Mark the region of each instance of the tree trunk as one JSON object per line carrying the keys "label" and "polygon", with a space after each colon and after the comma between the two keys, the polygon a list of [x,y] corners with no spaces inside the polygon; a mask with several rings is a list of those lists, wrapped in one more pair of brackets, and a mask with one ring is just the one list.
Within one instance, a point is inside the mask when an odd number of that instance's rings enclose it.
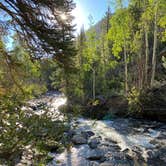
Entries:
{"label": "tree trunk", "polygon": [[151,83],[151,88],[154,84],[155,75],[156,65],[156,55],[157,41],[157,9],[155,12],[154,27],[154,36],[153,47],[153,51],[152,64],[152,68]]}
{"label": "tree trunk", "polygon": [[146,29],[145,32],[145,48],[146,46],[145,55],[145,85],[147,88],[148,84],[148,68],[149,54],[149,48],[148,37],[148,33]]}
{"label": "tree trunk", "polygon": [[93,95],[93,100],[95,100],[96,96],[95,92],[96,94],[95,89],[95,69],[93,69],[93,87],[92,91]]}
{"label": "tree trunk", "polygon": [[103,34],[102,41],[101,56],[101,75],[103,80],[102,85],[102,91],[104,94],[102,95],[106,95],[107,91],[107,87],[106,89],[107,86],[106,79],[106,69],[107,63],[106,65],[107,59],[106,51],[104,50],[106,50],[104,36],[104,32]]}
{"label": "tree trunk", "polygon": [[124,46],[124,56],[125,70],[125,93],[127,97],[128,91],[128,71],[127,58],[126,46]]}
{"label": "tree trunk", "polygon": [[138,80],[139,90],[141,90],[143,85],[143,66],[141,54],[141,49],[138,54],[138,72],[139,72],[138,76]]}

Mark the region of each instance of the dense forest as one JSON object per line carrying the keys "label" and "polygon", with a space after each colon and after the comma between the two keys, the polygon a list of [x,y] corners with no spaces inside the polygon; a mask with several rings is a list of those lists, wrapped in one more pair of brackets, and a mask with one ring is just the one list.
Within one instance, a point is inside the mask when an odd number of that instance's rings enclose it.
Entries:
{"label": "dense forest", "polygon": [[[102,19],[96,24],[92,14],[89,17],[89,29],[85,30],[83,25],[77,37],[75,34],[76,28],[73,24],[74,17],[72,13],[76,5],[72,0],[49,0],[45,1],[41,0],[1,0],[0,3],[0,165],[16,165],[18,159],[29,145],[34,153],[32,165],[45,165],[53,159],[47,154],[53,149],[56,151],[63,151],[63,147],[69,149],[72,145],[65,133],[70,130],[71,126],[69,125],[73,118],[80,117],[88,118],[96,120],[111,120],[115,118],[132,118],[143,119],[147,121],[152,120],[166,122],[166,0],[129,0],[127,7],[122,0],[111,1],[108,5],[108,9]],[[39,98],[50,91],[62,94],[67,97],[67,104],[60,107],[59,110],[64,116],[63,121],[58,118],[54,119],[48,114],[49,108],[44,104],[40,103],[37,107],[32,105],[30,110],[29,101]],[[39,108],[46,111],[42,114],[38,115],[34,111]],[[115,11],[111,12],[112,4],[114,7]]]}

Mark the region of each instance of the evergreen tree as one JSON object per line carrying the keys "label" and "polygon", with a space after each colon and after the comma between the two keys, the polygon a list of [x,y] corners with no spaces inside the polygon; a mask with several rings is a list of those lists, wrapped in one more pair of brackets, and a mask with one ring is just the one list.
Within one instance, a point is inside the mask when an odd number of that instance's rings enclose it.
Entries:
{"label": "evergreen tree", "polygon": [[31,51],[35,53],[35,58],[50,56],[54,56],[55,59],[62,65],[66,64],[67,65],[70,61],[70,57],[74,54],[73,37],[74,26],[72,24],[72,20],[71,11],[74,9],[75,5],[72,0],[60,0],[62,1],[57,0],[39,1],[34,0],[30,1],[24,0],[13,0],[15,1],[8,0],[4,0],[0,2],[0,9],[9,15],[5,21],[10,21],[11,25],[19,35],[21,39],[22,37],[26,41]]}

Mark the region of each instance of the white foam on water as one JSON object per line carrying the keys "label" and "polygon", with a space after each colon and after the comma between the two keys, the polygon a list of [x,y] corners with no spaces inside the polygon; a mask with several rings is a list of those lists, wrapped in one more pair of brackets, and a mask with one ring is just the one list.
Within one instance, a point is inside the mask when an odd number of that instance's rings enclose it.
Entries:
{"label": "white foam on water", "polygon": [[[153,139],[158,137],[160,133],[159,131],[153,130],[149,130],[149,133],[136,132],[131,134],[123,134],[123,132],[119,130],[118,126],[116,127],[113,121],[96,121],[83,119],[79,119],[78,121],[82,124],[79,125],[82,130],[85,128],[85,129],[89,127],[90,129],[98,135],[102,136],[104,138],[117,142],[118,146],[122,149],[120,150],[123,151],[126,149],[128,149],[132,151],[135,147],[139,147],[140,150],[141,148],[142,154],[142,155],[145,159],[146,160],[148,156],[147,153],[146,149],[151,148],[155,148],[155,145],[151,144],[153,143],[150,143]],[[121,125],[117,123],[116,125],[117,125]]]}

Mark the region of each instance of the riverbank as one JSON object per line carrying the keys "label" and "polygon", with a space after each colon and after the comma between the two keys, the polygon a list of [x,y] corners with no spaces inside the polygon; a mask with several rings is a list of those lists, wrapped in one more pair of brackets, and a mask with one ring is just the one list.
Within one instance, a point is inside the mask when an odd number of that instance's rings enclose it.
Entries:
{"label": "riverbank", "polygon": [[[166,166],[166,124],[161,122],[135,119],[131,118],[114,118],[110,120],[94,120],[85,118],[75,117],[73,116],[67,128],[63,134],[62,139],[59,143],[55,141],[48,144],[50,151],[48,151],[46,156],[49,158],[47,166],[118,166],[131,166],[140,165],[157,166],[155,165]],[[32,100],[28,102],[28,110],[39,116],[43,114],[51,117],[52,121],[58,120],[63,121],[65,116],[59,109],[62,105],[66,104],[67,100],[65,96],[59,93],[50,92],[37,99]],[[36,151],[30,146],[26,146],[16,165],[21,166],[34,165],[34,156],[36,155]],[[56,143],[61,144],[61,151],[58,150],[59,144],[57,147]],[[35,134],[42,135],[46,133],[37,133]],[[38,155],[40,154],[38,150]]]}
{"label": "riverbank", "polygon": [[[64,137],[66,138],[65,143],[70,146],[61,153],[54,152],[49,154],[50,158],[54,159],[47,166],[87,166],[126,165],[148,165],[155,166],[159,164],[162,166],[166,165],[166,124],[156,121],[142,120],[130,118],[117,118],[110,120],[94,120],[82,118],[74,117],[73,118],[70,124],[70,130],[64,133]],[[46,104],[51,106],[50,112],[54,113],[55,117],[60,113],[63,119],[63,115],[59,112],[59,107],[65,104],[66,99],[63,95],[51,92],[52,93],[48,93],[40,99],[34,102],[39,105],[44,102]],[[40,111],[36,108],[36,112]]]}
{"label": "riverbank", "polygon": [[108,120],[104,121],[98,120],[98,121],[83,119],[78,119],[72,122],[72,126],[71,130],[67,133],[71,139],[71,146],[69,150],[65,150],[64,152],[59,154],[55,153],[49,153],[54,158],[52,162],[47,166],[110,166],[114,166],[121,165],[119,166],[149,165],[154,166],[158,165],[163,166],[166,164],[166,125],[162,123],[156,122],[139,120],[131,119],[124,119],[120,119]]}

